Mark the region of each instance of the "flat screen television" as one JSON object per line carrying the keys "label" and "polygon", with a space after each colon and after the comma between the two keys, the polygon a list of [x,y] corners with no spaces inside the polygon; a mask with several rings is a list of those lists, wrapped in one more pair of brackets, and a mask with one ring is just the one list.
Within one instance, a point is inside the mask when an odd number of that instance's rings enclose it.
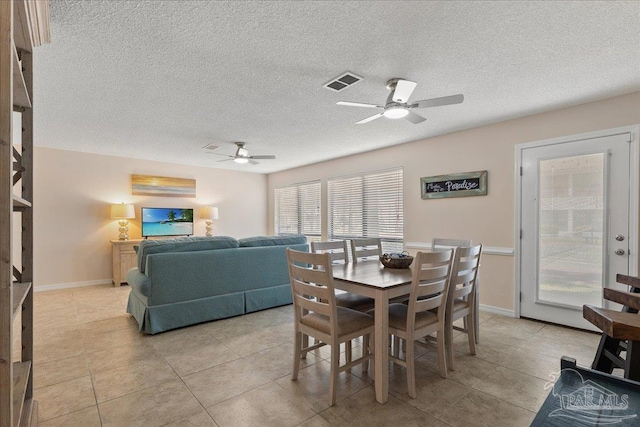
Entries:
{"label": "flat screen television", "polygon": [[162,236],[188,236],[194,234],[193,219],[193,209],[173,208],[161,208],[141,207],[142,227],[141,233],[143,238]]}

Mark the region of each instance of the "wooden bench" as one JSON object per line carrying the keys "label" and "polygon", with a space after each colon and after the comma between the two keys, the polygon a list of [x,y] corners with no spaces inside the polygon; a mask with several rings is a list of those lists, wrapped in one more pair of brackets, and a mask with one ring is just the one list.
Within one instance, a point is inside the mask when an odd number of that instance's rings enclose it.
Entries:
{"label": "wooden bench", "polygon": [[[598,349],[591,368],[602,372],[611,373],[615,367],[623,368],[625,378],[640,381],[640,316],[638,312],[640,308],[640,278],[618,274],[616,278],[617,282],[630,286],[630,292],[625,292],[612,289],[604,289],[604,299],[624,305],[622,311],[618,311],[586,305],[583,306],[583,317],[591,323],[603,331]],[[626,357],[621,357],[622,351],[626,352]]]}

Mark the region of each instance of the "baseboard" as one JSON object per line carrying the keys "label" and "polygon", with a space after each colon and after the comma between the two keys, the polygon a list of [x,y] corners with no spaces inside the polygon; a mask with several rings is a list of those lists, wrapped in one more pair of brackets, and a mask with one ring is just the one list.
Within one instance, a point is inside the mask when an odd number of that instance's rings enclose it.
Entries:
{"label": "baseboard", "polygon": [[[514,254],[514,248],[503,247],[499,247],[483,246],[483,255],[490,255],[513,256]],[[413,242],[405,242],[405,249],[430,250],[431,248],[431,243]]]}
{"label": "baseboard", "polygon": [[94,286],[108,284],[112,283],[112,279],[100,279],[96,280],[77,282],[50,285],[34,286],[34,292],[43,292],[64,289],[84,287],[90,286]]}
{"label": "baseboard", "polygon": [[513,310],[510,310],[498,307],[491,306],[480,304],[479,307],[480,310],[483,311],[508,317],[515,317],[515,314]]}

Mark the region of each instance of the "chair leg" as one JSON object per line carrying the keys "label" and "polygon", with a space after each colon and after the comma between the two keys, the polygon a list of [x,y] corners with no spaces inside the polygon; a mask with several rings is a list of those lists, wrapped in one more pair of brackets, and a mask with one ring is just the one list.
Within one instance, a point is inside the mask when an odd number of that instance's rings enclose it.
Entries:
{"label": "chair leg", "polygon": [[[300,365],[300,361],[303,356],[301,353],[301,349],[303,341],[303,333],[295,331],[294,348],[294,360],[292,376],[292,380],[297,380]],[[308,335],[307,340],[308,342]]]}
{"label": "chair leg", "polygon": [[374,354],[375,344],[375,338],[373,334],[369,337],[369,353],[371,357],[369,361],[370,369],[370,373],[371,379],[375,381],[375,364],[376,362]]}
{"label": "chair leg", "polygon": [[[303,334],[302,338],[301,339],[301,344],[302,348],[306,348],[309,347],[309,336]],[[305,350],[303,353],[302,351],[301,357],[302,359],[306,359],[307,352]]]}
{"label": "chair leg", "polygon": [[476,355],[476,347],[475,324],[475,320],[473,311],[464,318],[468,318],[468,324],[469,326],[467,331],[470,350],[471,355]]}
{"label": "chair leg", "polygon": [[399,357],[400,338],[398,336],[394,335],[393,334],[392,347],[393,345],[392,352],[393,356],[397,358]]}
{"label": "chair leg", "polygon": [[445,328],[443,324],[443,328],[437,332],[437,341],[439,364],[440,376],[443,378],[447,378],[447,363],[446,358],[447,360],[445,348],[446,347]]}
{"label": "chair leg", "polygon": [[[345,354],[346,364],[347,364],[351,363],[352,359],[352,340],[349,340],[345,342]],[[351,369],[348,369],[347,372],[351,373]]]}
{"label": "chair leg", "polygon": [[330,377],[329,400],[329,406],[333,406],[336,401],[336,389],[338,372],[339,366],[340,354],[340,350],[339,343],[332,343],[331,348],[331,368]]}
{"label": "chair leg", "polygon": [[[369,354],[370,347],[369,346],[369,334],[368,334],[363,337],[362,357],[368,356]],[[363,361],[362,364],[362,372],[364,373],[368,372],[369,362],[368,358],[367,360]]]}
{"label": "chair leg", "polygon": [[415,367],[414,348],[414,344],[413,340],[405,339],[406,345],[405,356],[407,376],[408,393],[411,398],[416,398],[415,375]]}
{"label": "chair leg", "polygon": [[[453,347],[453,320],[449,318],[445,320],[444,335],[444,340],[446,347],[446,354],[448,361],[448,369],[455,370],[455,357]],[[440,341],[438,336],[438,343]]]}

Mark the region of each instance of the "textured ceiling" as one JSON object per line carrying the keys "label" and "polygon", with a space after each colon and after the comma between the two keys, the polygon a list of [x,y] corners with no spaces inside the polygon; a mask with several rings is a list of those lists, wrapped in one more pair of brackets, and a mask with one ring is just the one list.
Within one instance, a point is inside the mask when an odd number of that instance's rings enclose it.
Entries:
{"label": "textured ceiling", "polygon": [[[353,1],[331,2],[91,1],[51,0],[52,44],[38,48],[35,56],[36,140],[39,146],[193,165],[268,173],[316,162],[640,90],[640,2],[375,2]],[[375,112],[364,108],[336,106],[338,100],[381,104],[388,94],[384,83],[394,76],[419,82],[411,101],[461,93],[465,94],[464,104],[420,110],[428,119],[417,126],[403,120],[380,119],[365,125],[353,124]],[[264,160],[258,165],[238,165],[231,161],[218,163],[223,157],[205,153],[202,147],[211,144],[222,146],[215,152],[233,154],[235,141],[245,141],[252,155],[275,154],[278,160]],[[347,70],[365,79],[337,94],[321,86]]]}

